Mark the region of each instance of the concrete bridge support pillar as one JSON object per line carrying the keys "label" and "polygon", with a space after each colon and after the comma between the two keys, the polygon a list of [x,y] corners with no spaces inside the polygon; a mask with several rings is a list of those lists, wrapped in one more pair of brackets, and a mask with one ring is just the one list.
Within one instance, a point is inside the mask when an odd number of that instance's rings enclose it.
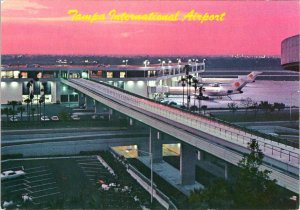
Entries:
{"label": "concrete bridge support pillar", "polygon": [[78,98],[79,106],[83,106],[85,103],[85,95],[82,93],[78,93]]}
{"label": "concrete bridge support pillar", "polygon": [[94,99],[90,97],[86,96],[85,99],[85,103],[87,111],[88,110],[94,110],[95,109],[94,104]]}
{"label": "concrete bridge support pillar", "polygon": [[95,113],[99,113],[97,114],[105,112],[106,110],[105,106],[99,102],[97,101],[95,101]]}
{"label": "concrete bridge support pillar", "polygon": [[191,146],[187,144],[181,143],[181,148],[180,165],[181,183],[183,185],[190,185],[195,183],[195,170],[196,158],[196,154],[195,149]]}
{"label": "concrete bridge support pillar", "polygon": [[130,127],[134,126],[135,122],[136,121],[132,118],[128,118],[128,124]]}
{"label": "concrete bridge support pillar", "polygon": [[153,163],[157,163],[162,162],[162,146],[161,135],[160,131],[158,131],[152,128],[150,128],[149,131],[149,143],[150,153],[152,153],[153,161]]}
{"label": "concrete bridge support pillar", "polygon": [[52,102],[57,103],[55,102],[60,102],[61,100],[61,93],[60,95],[61,91],[61,84],[62,83],[58,82],[53,83],[55,84],[55,96],[54,101],[52,98]]}
{"label": "concrete bridge support pillar", "polygon": [[113,117],[113,109],[109,108],[108,113],[109,111],[108,116],[108,120],[111,121]]}
{"label": "concrete bridge support pillar", "polygon": [[228,180],[228,164],[225,163],[224,166],[224,179],[227,180]]}
{"label": "concrete bridge support pillar", "polygon": [[[147,141],[143,142],[138,144],[138,154],[139,158],[141,156],[149,156],[149,145]],[[150,159],[149,162],[150,164]]]}

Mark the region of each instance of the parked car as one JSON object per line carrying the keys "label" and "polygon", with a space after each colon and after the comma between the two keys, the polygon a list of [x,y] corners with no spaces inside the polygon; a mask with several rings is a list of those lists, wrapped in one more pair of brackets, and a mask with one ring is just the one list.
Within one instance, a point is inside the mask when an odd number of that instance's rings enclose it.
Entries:
{"label": "parked car", "polygon": [[47,116],[42,116],[41,119],[41,121],[50,121],[49,117]]}
{"label": "parked car", "polygon": [[71,115],[71,119],[76,120],[80,120],[79,116],[77,115]]}
{"label": "parked car", "polygon": [[1,173],[1,180],[16,178],[22,176],[24,176],[26,173],[22,170],[12,171],[14,170],[7,170],[9,171],[5,171]]}
{"label": "parked car", "polygon": [[98,119],[100,117],[96,115],[92,115],[91,118],[94,119]]}
{"label": "parked car", "polygon": [[59,117],[57,116],[52,116],[51,119],[53,121],[59,121]]}
{"label": "parked car", "polygon": [[14,116],[13,116],[8,119],[11,121],[19,121],[18,117]]}

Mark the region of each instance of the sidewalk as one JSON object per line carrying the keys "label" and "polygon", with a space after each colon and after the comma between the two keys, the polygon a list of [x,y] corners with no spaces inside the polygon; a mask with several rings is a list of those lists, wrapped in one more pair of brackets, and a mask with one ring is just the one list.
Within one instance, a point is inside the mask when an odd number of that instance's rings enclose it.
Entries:
{"label": "sidewalk", "polygon": [[[153,171],[159,175],[160,177],[164,179],[173,186],[186,195],[190,195],[191,191],[195,189],[204,188],[204,186],[197,182],[194,183],[196,184],[190,185],[181,185],[180,182],[180,171],[175,168],[169,164],[163,161],[160,163],[154,163],[153,166]],[[146,157],[139,157],[138,159],[148,167],[150,168],[150,164],[149,157],[145,156]]]}

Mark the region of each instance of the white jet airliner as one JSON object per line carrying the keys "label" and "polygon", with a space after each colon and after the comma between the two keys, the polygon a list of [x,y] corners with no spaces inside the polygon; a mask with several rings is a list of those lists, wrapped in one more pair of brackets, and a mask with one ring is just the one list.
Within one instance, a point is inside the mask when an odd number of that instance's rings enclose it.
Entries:
{"label": "white jet airliner", "polygon": [[[230,95],[244,93],[240,90],[248,83],[245,79],[242,78],[238,78],[240,79],[236,79],[231,85],[208,86],[203,86],[202,89],[203,96],[228,96]],[[172,95],[182,95],[184,90],[185,93],[186,95],[187,87],[183,87],[185,88],[179,86],[175,87],[166,87],[165,85],[164,90],[164,92],[167,92],[171,94]],[[194,94],[195,92],[195,88],[193,87],[189,87],[189,90],[191,94]],[[198,93],[195,94],[198,95]]]}

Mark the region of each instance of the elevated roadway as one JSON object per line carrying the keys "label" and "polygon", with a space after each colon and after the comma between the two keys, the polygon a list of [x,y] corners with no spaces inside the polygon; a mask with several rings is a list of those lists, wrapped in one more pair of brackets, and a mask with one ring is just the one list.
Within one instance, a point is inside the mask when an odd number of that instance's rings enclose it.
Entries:
{"label": "elevated roadway", "polygon": [[267,170],[271,171],[270,177],[277,180],[278,184],[294,192],[299,193],[298,183],[299,185],[299,149],[295,148],[260,137],[235,126],[206,117],[194,114],[181,110],[160,104],[145,98],[140,97],[131,93],[120,90],[105,84],[83,79],[72,79],[68,80],[62,80],[63,83],[108,106],[122,113],[170,135],[193,146],[235,165],[238,165],[239,161],[243,158],[243,154],[249,152],[247,148],[248,142],[252,139],[256,139],[265,156],[263,165],[261,166],[261,170]]}

